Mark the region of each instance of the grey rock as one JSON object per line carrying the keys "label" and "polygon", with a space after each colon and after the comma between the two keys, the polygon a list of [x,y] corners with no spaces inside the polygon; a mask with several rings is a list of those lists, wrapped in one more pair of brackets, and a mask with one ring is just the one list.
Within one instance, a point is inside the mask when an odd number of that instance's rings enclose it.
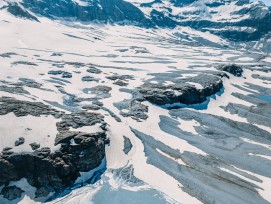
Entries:
{"label": "grey rock", "polygon": [[233,74],[234,76],[241,77],[243,72],[243,71],[242,67],[239,66],[235,64],[230,64],[228,65],[221,65],[217,67],[218,70],[227,72]]}
{"label": "grey rock", "polygon": [[125,136],[123,136],[124,140],[124,146],[123,151],[126,155],[127,154],[129,153],[133,146],[129,138]]}
{"label": "grey rock", "polygon": [[19,137],[21,138],[17,138],[19,139],[15,141],[15,146],[19,146],[23,144],[24,144],[25,140],[23,137]]}
{"label": "grey rock", "polygon": [[70,72],[66,72],[61,70],[52,70],[48,72],[48,74],[53,75],[63,75],[60,77],[65,78],[72,78],[72,74]]}
{"label": "grey rock", "polygon": [[100,80],[96,78],[91,76],[84,76],[84,78],[83,76],[81,80],[85,82],[92,82],[93,81],[97,82]]}
{"label": "grey rock", "polygon": [[121,80],[118,80],[113,83],[114,84],[120,86],[127,86],[128,84],[128,83]]}
{"label": "grey rock", "polygon": [[13,52],[10,52],[6,53],[0,54],[0,57],[7,58],[11,58],[11,56],[17,55],[17,54]]}
{"label": "grey rock", "polygon": [[29,92],[28,92],[21,87],[19,86],[12,86],[14,87],[10,86],[0,85],[0,91],[8,92],[8,93],[23,94],[29,94]]}
{"label": "grey rock", "polygon": [[107,76],[106,78],[114,81],[119,80],[125,81],[130,80],[134,78],[132,75],[123,75],[115,74],[111,76]]}
{"label": "grey rock", "polygon": [[39,22],[39,21],[36,17],[32,15],[26,10],[20,7],[17,3],[13,2],[9,3],[8,6],[7,11],[13,15],[20,18],[23,18]]}
{"label": "grey rock", "polygon": [[6,186],[8,187],[4,187],[1,192],[0,195],[3,195],[3,197],[11,201],[17,199],[21,197],[23,192],[25,191],[21,190],[21,188],[14,186]]}
{"label": "grey rock", "polygon": [[82,106],[82,109],[89,110],[97,110],[101,109],[101,107],[97,105],[93,104],[89,105],[86,105]]}
{"label": "grey rock", "polygon": [[[171,72],[173,73],[168,73],[156,75],[154,78],[146,82],[138,88],[140,92],[146,100],[157,105],[164,105],[169,104],[180,103],[188,105],[201,103],[207,100],[207,97],[211,96],[220,92],[223,87],[223,83],[220,77],[214,75],[208,74],[200,74],[195,77],[184,78],[179,78],[182,74],[177,72]],[[202,90],[188,83],[189,82],[197,83],[202,86]],[[165,86],[164,81],[169,81],[173,83]],[[152,81],[158,81],[158,83],[152,83]]]}
{"label": "grey rock", "polygon": [[97,74],[99,74],[103,72],[101,70],[94,67],[91,67],[86,70],[86,71],[90,73]]}
{"label": "grey rock", "polygon": [[[87,172],[100,165],[101,161],[105,156],[105,145],[109,142],[106,135],[106,124],[103,120],[103,116],[99,114],[84,111],[74,112],[70,114],[65,114],[54,109],[42,103],[38,102],[20,101],[13,98],[1,97],[0,100],[1,106],[0,115],[4,115],[13,112],[17,117],[31,115],[38,117],[42,115],[51,115],[61,120],[56,124],[59,132],[56,137],[55,142],[59,146],[59,150],[53,151],[47,147],[39,148],[39,144],[34,143],[30,144],[31,148],[35,151],[27,153],[15,153],[9,148],[5,148],[0,155],[0,167],[1,171],[0,178],[0,186],[13,181],[17,181],[25,177],[31,186],[36,187],[36,198],[46,196],[51,192],[60,192],[73,185],[76,179],[80,176],[80,172]],[[89,126],[97,124],[99,122],[102,132],[93,133],[73,132],[69,131],[69,127],[77,128],[85,126]],[[76,144],[71,143],[72,138]],[[21,137],[20,143],[24,140]]]}
{"label": "grey rock", "polygon": [[32,150],[38,150],[36,149],[40,148],[40,144],[33,142],[35,143],[28,144],[30,145]]}
{"label": "grey rock", "polygon": [[55,52],[51,54],[52,58],[54,56],[62,56],[62,54],[60,53]]}
{"label": "grey rock", "polygon": [[125,166],[125,167],[113,170],[113,175],[118,178],[123,180],[129,184],[136,185],[144,184],[143,183],[143,181],[142,181],[135,176],[134,173],[134,169],[133,165],[128,165],[130,166]]}
{"label": "grey rock", "polygon": [[14,65],[24,65],[35,66],[39,66],[35,63],[26,61],[18,61],[11,63]]}
{"label": "grey rock", "polygon": [[63,78],[72,78],[72,74],[68,72],[63,72],[62,77]]}
{"label": "grey rock", "polygon": [[16,99],[8,97],[0,97],[1,108],[0,111],[0,115],[5,115],[9,113],[13,112],[17,117],[30,115],[35,116],[48,115],[52,115],[57,118],[61,117],[61,115],[62,113],[58,111],[53,109],[46,105],[40,102],[33,102],[16,100]]}

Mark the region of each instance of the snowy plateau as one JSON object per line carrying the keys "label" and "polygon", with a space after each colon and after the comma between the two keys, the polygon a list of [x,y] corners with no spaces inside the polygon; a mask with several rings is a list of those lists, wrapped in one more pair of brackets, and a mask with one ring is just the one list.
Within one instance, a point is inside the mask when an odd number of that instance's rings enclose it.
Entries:
{"label": "snowy plateau", "polygon": [[213,204],[267,204],[271,202],[271,6],[259,1],[239,0],[12,0],[0,0],[0,204],[34,204],[38,203],[61,204],[160,204],[171,203],[194,204],[198,203]]}

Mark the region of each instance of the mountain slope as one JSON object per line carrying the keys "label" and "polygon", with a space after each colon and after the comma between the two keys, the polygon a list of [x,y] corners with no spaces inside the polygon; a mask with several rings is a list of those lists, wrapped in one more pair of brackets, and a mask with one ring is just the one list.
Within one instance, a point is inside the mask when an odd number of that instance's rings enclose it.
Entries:
{"label": "mountain slope", "polygon": [[[122,0],[87,0],[83,1],[63,0],[52,1],[38,0],[23,0],[18,2],[14,0],[4,0],[9,4],[8,7],[9,12],[20,17],[24,16],[33,20],[37,20],[41,16],[48,17],[56,20],[92,22],[97,22],[134,25],[146,28],[167,28],[171,29],[179,26],[188,27],[206,33],[211,33],[230,41],[238,46],[239,43],[246,44],[241,46],[247,49],[258,49],[265,52],[270,52],[270,42],[269,42],[271,30],[271,12],[268,7],[262,3],[258,2],[251,3],[247,0],[232,0],[222,1],[201,0],[175,1],[165,0],[161,1],[157,0],[153,1],[146,0],[145,2],[132,0],[129,2]],[[260,40],[262,43],[258,43]]]}

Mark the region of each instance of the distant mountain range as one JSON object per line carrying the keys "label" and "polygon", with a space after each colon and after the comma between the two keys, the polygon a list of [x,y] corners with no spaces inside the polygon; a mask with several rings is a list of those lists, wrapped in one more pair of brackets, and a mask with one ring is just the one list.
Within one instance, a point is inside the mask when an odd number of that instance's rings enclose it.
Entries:
{"label": "distant mountain range", "polygon": [[9,0],[5,0],[6,4],[2,5],[2,9],[7,8],[9,12],[14,15],[38,21],[39,15],[53,19],[57,19],[88,22],[89,21],[96,21],[110,23],[127,24],[131,24],[148,28],[153,27],[173,28],[177,26],[186,26],[197,30],[214,34],[234,42],[251,41],[259,40],[263,38],[267,39],[266,35],[271,31],[271,13],[270,8],[261,2],[254,2],[252,3],[248,0],[164,0],[145,1],[133,0],[126,1],[122,0],[25,0],[19,1]]}

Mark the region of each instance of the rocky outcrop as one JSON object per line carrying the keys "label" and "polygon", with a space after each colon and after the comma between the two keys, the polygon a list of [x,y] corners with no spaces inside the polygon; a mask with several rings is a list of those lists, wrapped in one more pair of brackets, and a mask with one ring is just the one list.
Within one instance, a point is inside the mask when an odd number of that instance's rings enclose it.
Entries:
{"label": "rocky outcrop", "polygon": [[123,151],[126,155],[127,154],[129,153],[133,146],[129,138],[125,136],[123,136],[124,140],[124,146]]}
{"label": "rocky outcrop", "polygon": [[30,115],[38,117],[38,116],[45,115],[51,115],[55,117],[56,118],[58,118],[62,116],[62,113],[56,110],[55,110],[48,106],[40,102],[20,101],[17,100],[13,98],[7,97],[1,97],[0,100],[1,107],[0,111],[0,115],[5,115],[9,113],[13,112],[17,117]]}
{"label": "rocky outcrop", "polygon": [[93,81],[97,82],[100,80],[96,78],[91,76],[84,76],[84,78],[83,76],[81,80],[85,82],[92,82]]}
{"label": "rocky outcrop", "polygon": [[52,70],[48,72],[48,74],[53,75],[61,75],[62,78],[72,78],[72,74],[71,73],[60,70]]}
{"label": "rocky outcrop", "polygon": [[125,100],[115,103],[114,102],[114,106],[120,110],[120,114],[124,117],[130,117],[135,120],[139,122],[143,122],[142,121],[147,119],[148,117],[148,106],[147,106],[141,103],[145,100],[144,99],[140,93],[136,90],[132,90],[124,88],[121,88],[120,91],[128,93],[132,95],[132,98],[128,99],[123,99]]}
{"label": "rocky outcrop", "polygon": [[233,74],[234,76],[241,77],[243,72],[243,71],[242,67],[239,66],[235,64],[230,64],[228,65],[221,65],[217,67],[218,70],[227,72]]}
{"label": "rocky outcrop", "polygon": [[182,74],[175,72],[177,73],[171,73],[163,75],[164,74],[157,75],[152,79],[146,82],[140,87],[139,86],[139,91],[147,101],[159,105],[164,105],[169,104],[180,103],[188,105],[192,104],[196,104],[204,102],[208,97],[217,93],[223,88],[223,84],[222,79],[218,76],[213,75],[209,74],[199,74],[198,76],[185,78],[180,78]]}
{"label": "rocky outcrop", "polygon": [[[4,115],[13,112],[17,117],[30,115],[38,117],[42,115],[51,115],[61,120],[56,124],[58,133],[55,139],[55,146],[53,151],[50,147],[42,147],[41,149],[39,144],[35,143],[29,144],[34,152],[17,153],[13,152],[11,148],[5,148],[0,155],[0,167],[1,171],[0,178],[0,186],[5,185],[3,195],[13,199],[14,195],[9,195],[9,188],[8,183],[11,181],[17,181],[23,178],[27,179],[28,183],[38,189],[35,193],[35,197],[45,197],[51,192],[58,192],[72,185],[80,175],[80,172],[87,172],[99,166],[102,160],[105,156],[105,145],[108,141],[106,137],[106,124],[103,120],[103,116],[99,114],[84,111],[74,112],[70,114],[60,112],[42,103],[38,102],[19,101],[13,98],[2,97],[0,100],[1,108],[0,115]],[[98,123],[101,131],[89,133],[71,130],[70,128],[76,129],[85,126],[97,125]],[[22,137],[21,139],[15,142],[21,145],[24,140]]]}
{"label": "rocky outcrop", "polygon": [[39,22],[39,21],[36,17],[31,14],[26,10],[21,7],[18,3],[16,3],[12,2],[14,3],[9,3],[7,7],[7,11],[13,15],[20,18],[23,18]]}
{"label": "rocky outcrop", "polygon": [[24,144],[25,140],[23,137],[20,137],[20,139],[19,137],[17,141],[15,141],[15,146],[19,146],[23,144]]}
{"label": "rocky outcrop", "polygon": [[24,191],[19,188],[15,186],[11,186],[7,187],[4,187],[1,191],[0,195],[3,195],[3,197],[11,201],[12,200],[16,199],[21,197],[21,196]]}

